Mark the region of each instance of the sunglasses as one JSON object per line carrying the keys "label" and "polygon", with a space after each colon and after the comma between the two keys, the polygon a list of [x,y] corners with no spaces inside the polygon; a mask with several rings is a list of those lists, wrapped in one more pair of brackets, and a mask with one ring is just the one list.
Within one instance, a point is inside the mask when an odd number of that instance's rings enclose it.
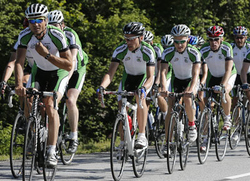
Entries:
{"label": "sunglasses", "polygon": [[30,22],[29,23],[33,24],[38,23],[39,24],[45,19],[32,19],[28,21]]}
{"label": "sunglasses", "polygon": [[209,41],[217,41],[221,38],[209,38]]}
{"label": "sunglasses", "polygon": [[141,36],[137,36],[129,37],[124,36],[125,40],[130,41],[131,41]]}
{"label": "sunglasses", "polygon": [[186,42],[187,42],[188,39],[182,40],[175,40],[174,38],[174,43],[178,44],[182,44]]}
{"label": "sunglasses", "polygon": [[242,36],[236,36],[235,39],[244,39],[246,37]]}

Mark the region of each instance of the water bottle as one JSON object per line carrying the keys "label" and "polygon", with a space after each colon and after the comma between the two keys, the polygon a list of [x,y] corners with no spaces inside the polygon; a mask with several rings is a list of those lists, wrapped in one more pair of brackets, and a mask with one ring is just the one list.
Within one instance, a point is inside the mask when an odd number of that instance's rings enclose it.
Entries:
{"label": "water bottle", "polygon": [[152,113],[152,112],[148,115],[149,123],[149,129],[152,130],[153,129],[154,117]]}

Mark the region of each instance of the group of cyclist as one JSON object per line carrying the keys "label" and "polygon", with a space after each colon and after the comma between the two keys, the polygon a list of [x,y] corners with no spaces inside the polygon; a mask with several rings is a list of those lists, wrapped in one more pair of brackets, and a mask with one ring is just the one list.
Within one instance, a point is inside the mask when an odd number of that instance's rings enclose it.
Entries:
{"label": "group of cyclist", "polygon": [[[25,12],[24,30],[20,32],[19,36],[11,56],[11,58],[4,72],[1,84],[1,93],[3,93],[6,87],[6,83],[15,68],[15,93],[22,98],[26,95],[26,88],[34,88],[41,91],[55,91],[57,94],[57,103],[58,105],[65,92],[67,97],[66,101],[68,112],[68,117],[71,131],[69,137],[70,140],[68,150],[69,153],[75,153],[78,146],[78,124],[79,114],[76,102],[83,86],[86,73],[86,65],[88,62],[88,55],[82,50],[82,45],[77,33],[71,28],[67,27],[64,22],[64,17],[61,11],[57,10],[49,12],[47,7],[43,4],[35,3],[29,6]],[[57,164],[56,149],[56,145],[58,137],[59,121],[58,111],[54,109],[53,102],[53,97],[47,97],[43,99],[45,107],[46,113],[49,119],[48,144],[47,158],[46,163],[49,166],[55,167]],[[27,103],[27,107],[23,107],[27,111],[31,103]],[[25,62],[28,61],[27,66]],[[26,65],[24,70],[23,68]]]}
{"label": "group of cyclist", "polygon": [[[130,22],[124,26],[123,31],[125,41],[119,44],[114,51],[108,72],[105,74],[97,91],[101,100],[100,90],[105,90],[111,82],[120,63],[123,62],[124,72],[118,90],[135,91],[142,93],[135,96],[138,107],[138,115],[139,134],[135,144],[135,149],[144,149],[148,147],[148,141],[145,135],[145,131],[148,115],[148,109],[146,98],[149,92],[156,89],[161,92],[167,92],[184,93],[183,101],[189,122],[189,141],[194,142],[198,136],[195,123],[195,109],[192,108],[193,96],[199,93],[201,100],[200,108],[204,110],[203,92],[198,91],[200,86],[225,88],[226,103],[221,102],[225,113],[224,129],[229,130],[231,126],[231,118],[230,114],[231,104],[230,93],[235,83],[242,84],[243,89],[248,90],[249,76],[250,51],[248,51],[250,44],[247,43],[247,29],[243,26],[238,26],[233,29],[234,43],[223,42],[224,30],[219,26],[211,26],[207,31],[208,43],[201,37],[192,35],[189,27],[184,24],[175,25],[169,34],[162,37],[161,44],[153,42],[154,36],[150,31],[146,31],[142,23],[138,22]],[[16,94],[23,98],[26,94],[26,88],[30,87],[45,91],[56,91],[58,96],[57,103],[59,103],[66,90],[67,98],[68,115],[71,129],[69,152],[75,152],[78,145],[78,138],[77,131],[79,115],[76,103],[85,79],[88,56],[82,49],[81,42],[76,32],[65,25],[62,12],[58,10],[49,12],[47,6],[36,3],[30,5],[25,12],[24,30],[20,33],[9,63],[6,68],[2,80],[2,93],[4,92],[5,86],[15,67]],[[53,107],[53,97],[46,97],[44,102],[49,120],[49,145],[47,165],[57,166],[56,149],[59,124],[59,114]],[[174,100],[170,97],[166,98],[158,96],[159,104],[165,120],[165,130],[167,130]],[[23,69],[26,59],[29,63],[27,67]],[[121,108],[121,97],[118,97],[118,104]],[[164,155],[168,150],[164,147]],[[246,92],[249,99],[250,93]],[[26,79],[24,75],[30,75]],[[138,106],[141,100],[142,106]]]}

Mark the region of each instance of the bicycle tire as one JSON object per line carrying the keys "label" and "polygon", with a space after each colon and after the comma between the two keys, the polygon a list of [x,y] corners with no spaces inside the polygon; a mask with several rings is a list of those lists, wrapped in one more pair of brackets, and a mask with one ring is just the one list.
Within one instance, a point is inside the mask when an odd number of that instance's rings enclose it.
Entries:
{"label": "bicycle tire", "polygon": [[[67,120],[68,120],[67,114],[65,110],[65,112],[63,118],[63,122],[61,124],[62,127],[59,129],[63,129],[59,131],[59,135],[60,134],[58,139],[62,139],[60,144],[59,145],[61,159],[64,165],[68,165],[72,162],[75,155],[75,153],[72,153],[68,152],[68,150],[70,139],[69,140],[70,127]],[[66,104],[65,105],[66,107]]]}
{"label": "bicycle tire", "polygon": [[165,141],[166,143],[165,128],[165,120],[163,120],[163,116],[160,112],[160,119],[157,118],[155,122],[154,131],[155,129],[155,135],[154,133],[155,141],[155,146],[156,152],[160,159],[161,157],[161,159],[165,158],[162,151],[164,147]]}
{"label": "bicycle tire", "polygon": [[35,158],[36,152],[35,148],[36,138],[36,123],[32,116],[27,123],[24,145],[23,156],[23,170],[22,174],[23,178],[23,181],[28,180],[32,180],[33,176],[33,172],[35,168]]}
{"label": "bicycle tire", "polygon": [[177,151],[178,144],[177,127],[177,121],[179,120],[178,115],[175,111],[171,116],[168,129],[167,146],[167,163],[167,167],[169,174],[172,174],[176,161]]}
{"label": "bicycle tire", "polygon": [[[137,178],[141,177],[144,173],[146,165],[147,155],[148,151],[148,147],[142,150],[134,149],[134,153],[135,153],[133,157],[132,155],[132,162],[134,174]],[[134,132],[135,139],[132,140],[135,141],[138,136],[139,132],[138,123],[137,125],[137,129],[135,129],[135,134]],[[148,126],[146,126],[145,129],[145,135],[148,141],[149,134],[148,131]]]}
{"label": "bicycle tire", "polygon": [[26,120],[23,114],[24,113],[19,112],[16,117],[13,125],[11,134],[10,151],[10,165],[12,174],[14,178],[18,178],[22,174],[23,160],[22,156],[24,144],[25,136],[26,124]]}
{"label": "bicycle tire", "polygon": [[250,156],[250,117],[249,114],[245,124],[245,135],[244,133],[245,139],[246,149],[249,156]]}
{"label": "bicycle tire", "polygon": [[197,127],[198,131],[197,140],[197,147],[198,159],[201,165],[205,163],[208,156],[209,151],[210,147],[211,139],[211,119],[212,115],[207,108],[205,108],[201,115],[200,120]]}
{"label": "bicycle tire", "polygon": [[180,131],[182,131],[182,136],[180,138],[179,142],[179,146],[178,150],[179,152],[180,164],[181,170],[184,170],[186,167],[187,162],[189,153],[189,144],[190,146],[188,138],[189,131],[188,120],[187,115],[186,115],[182,113],[181,118],[180,123],[184,125],[184,129]]}
{"label": "bicycle tire", "polygon": [[45,181],[53,181],[55,178],[57,167],[55,166],[56,167],[51,167],[47,166],[46,162],[47,154],[47,147],[48,143],[47,145],[48,137],[48,117],[46,114],[45,119],[43,124],[45,129],[44,128],[44,133],[43,133],[44,135],[42,141],[42,150],[43,158],[46,158],[42,160],[44,161],[43,165],[43,176]]}
{"label": "bicycle tire", "polygon": [[216,120],[218,124],[217,123],[217,128],[215,130],[215,146],[216,156],[218,161],[222,161],[224,158],[226,153],[228,140],[228,131],[223,129],[224,121],[224,120],[220,113],[219,113],[217,118],[219,119],[217,120]]}
{"label": "bicycle tire", "polygon": [[120,145],[121,141],[123,141],[125,140],[121,137],[125,137],[123,129],[124,121],[119,119],[116,119],[113,129],[112,137],[111,141],[110,152],[110,163],[112,176],[115,181],[119,181],[122,177],[124,169],[124,166],[126,161],[126,157],[125,144],[121,145],[123,144]]}
{"label": "bicycle tire", "polygon": [[231,149],[233,149],[237,148],[237,147],[239,143],[241,138],[242,128],[242,108],[244,108],[239,105],[238,105],[233,109],[232,118],[232,125],[230,130],[229,131],[229,145]]}

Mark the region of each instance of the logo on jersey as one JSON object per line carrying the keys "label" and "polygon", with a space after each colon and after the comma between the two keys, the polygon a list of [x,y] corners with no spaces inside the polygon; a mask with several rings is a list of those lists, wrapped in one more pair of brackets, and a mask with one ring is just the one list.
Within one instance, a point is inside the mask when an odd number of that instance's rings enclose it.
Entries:
{"label": "logo on jersey", "polygon": [[214,57],[211,55],[206,59],[210,59]]}
{"label": "logo on jersey", "polygon": [[223,59],[223,55],[221,54],[219,54],[219,59]]}
{"label": "logo on jersey", "polygon": [[232,55],[237,56],[237,53],[236,52]]}
{"label": "logo on jersey", "polygon": [[129,61],[130,59],[130,57],[126,57],[125,60],[125,61]]}
{"label": "logo on jersey", "polygon": [[56,30],[54,29],[52,30],[51,30],[53,34],[54,34],[61,38],[62,39],[63,39],[63,35]]}
{"label": "logo on jersey", "polygon": [[187,63],[188,63],[188,57],[184,57],[184,62]]}
{"label": "logo on jersey", "polygon": [[136,56],[138,57],[136,57],[137,61],[137,62],[141,62],[141,57]]}
{"label": "logo on jersey", "polygon": [[175,62],[179,60],[179,58],[177,58],[173,61]]}

